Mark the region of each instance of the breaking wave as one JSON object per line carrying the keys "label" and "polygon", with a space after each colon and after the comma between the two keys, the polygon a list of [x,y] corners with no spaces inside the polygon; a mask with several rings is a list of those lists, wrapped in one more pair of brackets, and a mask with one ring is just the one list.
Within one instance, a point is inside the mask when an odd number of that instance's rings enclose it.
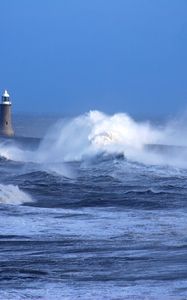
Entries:
{"label": "breaking wave", "polygon": [[78,117],[70,121],[65,126],[63,121],[58,122],[47,135],[41,144],[39,149],[37,155],[39,161],[69,161],[80,160],[91,157],[102,152],[111,153],[125,153],[126,156],[129,150],[141,150],[146,143],[156,143],[161,137],[161,131],[153,128],[148,122],[142,123],[138,123],[136,122],[126,114],[116,114],[112,116],[108,116],[98,111],[92,111],[87,114]]}
{"label": "breaking wave", "polygon": [[20,190],[18,186],[12,185],[6,185],[0,184],[0,202],[1,204],[5,204],[20,205],[20,204],[32,202],[32,200],[31,196],[30,196],[21,190]]}
{"label": "breaking wave", "polygon": [[[98,111],[91,111],[91,112],[73,119],[65,124],[60,120],[50,131],[43,140],[37,152],[37,159],[41,162],[53,162],[57,163],[63,161],[71,161],[87,159],[102,153],[113,154],[123,154],[128,160],[146,164],[159,165],[168,165],[176,167],[187,167],[187,159],[186,161],[187,151],[186,144],[182,138],[187,132],[187,128],[184,121],[180,122],[175,121],[169,123],[164,126],[154,126],[148,122],[136,122],[131,117],[124,113],[116,114],[109,116]],[[161,147],[146,147],[149,145],[157,145]],[[179,145],[186,146],[180,148]]]}
{"label": "breaking wave", "polygon": [[[120,113],[110,116],[98,111],[90,111],[90,112],[65,122],[64,120],[58,121],[49,131],[40,144],[37,150],[25,150],[13,145],[0,145],[0,155],[12,160],[37,163],[62,175],[68,171],[64,168],[63,163],[69,161],[78,161],[88,159],[99,155],[103,153],[112,154],[122,154],[130,161],[140,162],[145,164],[160,165],[170,165],[176,167],[187,167],[187,162],[186,158],[187,152],[186,144],[183,137],[187,134],[187,128],[184,122],[179,122],[175,121],[169,123],[164,126],[154,126],[148,122],[137,122],[125,113]],[[170,148],[147,147],[147,145],[169,145]],[[186,146],[181,148],[170,147],[170,145],[178,146],[179,145]]]}

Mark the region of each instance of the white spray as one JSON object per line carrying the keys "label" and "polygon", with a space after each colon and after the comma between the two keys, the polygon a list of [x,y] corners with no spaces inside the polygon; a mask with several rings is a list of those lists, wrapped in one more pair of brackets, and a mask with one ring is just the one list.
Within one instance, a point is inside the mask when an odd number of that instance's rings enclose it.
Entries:
{"label": "white spray", "polygon": [[[69,161],[80,160],[92,156],[101,152],[116,153],[126,152],[129,149],[141,150],[145,144],[152,143],[156,143],[162,136],[161,132],[151,127],[150,123],[137,123],[126,114],[116,114],[112,116],[108,116],[98,111],[92,111],[87,114],[76,118],[67,123],[64,127],[60,120],[44,139],[38,151],[38,159],[45,161]],[[46,150],[50,148],[50,152]],[[52,141],[52,147],[50,147]]]}
{"label": "white spray", "polygon": [[165,164],[182,167],[187,167],[186,158],[186,149],[172,151],[172,156],[167,151],[167,155],[161,152],[153,151],[144,146],[150,144],[175,145],[186,145],[185,141],[182,144],[182,137],[187,135],[187,131],[184,122],[171,122],[162,128],[153,126],[148,122],[136,122],[131,117],[124,113],[116,114],[109,116],[103,113],[96,111],[92,111],[88,113],[73,119],[64,123],[64,120],[56,123],[47,134],[36,151],[24,151],[15,147],[0,147],[0,155],[4,156],[10,159],[35,162],[40,164],[50,169],[65,172],[64,167],[60,163],[85,159],[103,152],[108,153],[123,153],[127,159],[148,164]]}
{"label": "white spray", "polygon": [[32,202],[32,198],[26,193],[19,189],[19,187],[14,185],[6,185],[0,184],[0,203],[4,204],[8,204],[17,205],[25,203]]}

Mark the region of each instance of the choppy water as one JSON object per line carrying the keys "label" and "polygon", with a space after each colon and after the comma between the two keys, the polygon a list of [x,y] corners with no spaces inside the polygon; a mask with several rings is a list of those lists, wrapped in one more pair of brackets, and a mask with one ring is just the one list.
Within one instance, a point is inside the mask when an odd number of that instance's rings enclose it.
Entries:
{"label": "choppy water", "polygon": [[[106,143],[100,152],[89,148],[88,141],[93,140],[93,135],[85,142],[85,130],[73,135],[70,129],[61,125],[64,131],[58,134],[58,138],[39,141],[32,139],[0,142],[0,242],[0,299],[130,299],[187,299],[187,168],[176,160],[176,154],[171,157],[173,164],[163,163],[168,154],[157,154],[156,164],[152,161],[156,154],[150,151],[144,153],[144,160],[140,154],[136,161],[134,149],[132,157],[124,156],[119,152],[106,149]],[[71,141],[64,139],[67,130]],[[79,158],[72,159],[75,152],[79,153]],[[145,158],[149,154],[149,160],[145,162]],[[185,155],[183,150],[178,156]],[[143,151],[138,148],[137,153]],[[71,154],[68,159],[67,153]]]}

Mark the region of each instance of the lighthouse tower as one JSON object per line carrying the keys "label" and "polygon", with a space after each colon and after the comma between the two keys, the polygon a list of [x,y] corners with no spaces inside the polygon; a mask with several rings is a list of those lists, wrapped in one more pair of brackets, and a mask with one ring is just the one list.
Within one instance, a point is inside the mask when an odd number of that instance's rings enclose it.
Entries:
{"label": "lighthouse tower", "polygon": [[2,101],[0,104],[0,135],[10,137],[14,136],[14,132],[12,127],[11,116],[11,104],[10,97],[7,91],[8,90],[5,90],[2,96]]}

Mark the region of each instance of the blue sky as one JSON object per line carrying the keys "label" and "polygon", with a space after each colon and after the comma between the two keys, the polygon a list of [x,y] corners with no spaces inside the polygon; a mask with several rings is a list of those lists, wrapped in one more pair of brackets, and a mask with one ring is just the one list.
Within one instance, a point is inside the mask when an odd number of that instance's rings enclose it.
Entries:
{"label": "blue sky", "polygon": [[187,109],[187,0],[181,0],[26,0],[0,0],[0,68],[1,72],[0,81],[0,90],[7,88],[11,94],[15,112],[47,114],[74,115],[95,109],[108,113],[121,112],[127,112],[133,115],[157,116],[174,114]]}

